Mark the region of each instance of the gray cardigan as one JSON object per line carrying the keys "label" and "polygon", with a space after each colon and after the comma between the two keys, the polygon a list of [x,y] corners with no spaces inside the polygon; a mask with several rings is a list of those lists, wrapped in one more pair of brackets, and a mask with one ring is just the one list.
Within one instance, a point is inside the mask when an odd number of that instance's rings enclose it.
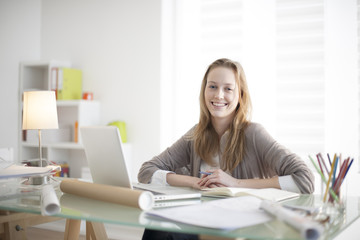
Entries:
{"label": "gray cardigan", "polygon": [[[233,171],[231,175],[237,179],[270,178],[274,176],[282,176],[291,175],[302,193],[312,193],[314,190],[314,176],[311,171],[300,157],[290,151],[275,141],[261,125],[257,123],[250,123],[245,130],[246,141],[245,144],[245,154],[242,161]],[[195,152],[193,141],[190,137],[195,128],[195,126],[170,147],[157,156],[143,164],[138,174],[138,181],[144,183],[149,183],[154,172],[158,170],[166,170],[193,176],[199,177],[199,172],[201,163],[201,159]],[[221,138],[220,147],[223,151],[227,138],[227,132]],[[187,169],[187,171],[182,170]]]}

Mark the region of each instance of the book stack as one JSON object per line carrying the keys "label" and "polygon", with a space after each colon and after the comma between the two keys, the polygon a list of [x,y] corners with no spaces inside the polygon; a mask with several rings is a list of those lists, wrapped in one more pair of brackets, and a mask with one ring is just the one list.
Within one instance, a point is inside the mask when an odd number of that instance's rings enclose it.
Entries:
{"label": "book stack", "polygon": [[56,172],[57,173],[53,176],[58,177],[69,177],[69,165],[66,163],[62,163],[64,164],[60,164],[61,170]]}
{"label": "book stack", "polygon": [[55,90],[57,100],[69,100],[82,99],[82,71],[78,69],[70,68],[61,68],[55,67],[51,69],[51,75],[50,82],[51,90]]}

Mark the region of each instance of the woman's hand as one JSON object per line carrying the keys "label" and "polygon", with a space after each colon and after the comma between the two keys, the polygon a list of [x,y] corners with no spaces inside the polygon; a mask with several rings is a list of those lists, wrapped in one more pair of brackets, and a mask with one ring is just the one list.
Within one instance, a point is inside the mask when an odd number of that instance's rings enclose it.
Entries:
{"label": "woman's hand", "polygon": [[166,177],[167,183],[172,186],[187,187],[191,187],[195,189],[200,189],[205,187],[202,187],[198,184],[201,178],[184,175],[180,175],[173,173],[168,173]]}
{"label": "woman's hand", "polygon": [[217,170],[207,171],[212,174],[203,176],[199,182],[197,183],[200,187],[200,188],[227,187],[236,187],[238,184],[238,179],[234,178],[220,169],[215,169]]}
{"label": "woman's hand", "polygon": [[200,190],[201,189],[205,187],[201,187],[199,184],[199,180],[201,179],[197,178],[199,179],[194,179],[195,181],[193,183],[192,188]]}

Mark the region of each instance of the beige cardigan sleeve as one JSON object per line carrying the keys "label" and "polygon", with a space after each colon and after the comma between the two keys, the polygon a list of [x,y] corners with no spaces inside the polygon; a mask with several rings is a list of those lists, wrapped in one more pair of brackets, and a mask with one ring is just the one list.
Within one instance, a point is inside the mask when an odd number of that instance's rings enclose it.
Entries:
{"label": "beige cardigan sleeve", "polygon": [[189,175],[190,169],[190,163],[192,160],[192,142],[189,136],[193,130],[192,128],[191,130],[174,143],[171,147],[168,148],[160,154],[154,157],[149,161],[143,163],[139,171],[138,176],[138,181],[142,183],[149,183],[154,172],[158,170],[164,170],[171,171],[184,174],[184,170],[186,172],[185,174]]}
{"label": "beige cardigan sleeve", "polygon": [[292,152],[272,138],[266,130],[259,124],[252,122],[246,130],[246,153],[243,160],[234,173],[234,177],[241,178],[267,178],[275,176],[282,176],[291,175],[296,184],[302,193],[312,193],[314,190],[314,175],[303,160],[296,154]]}

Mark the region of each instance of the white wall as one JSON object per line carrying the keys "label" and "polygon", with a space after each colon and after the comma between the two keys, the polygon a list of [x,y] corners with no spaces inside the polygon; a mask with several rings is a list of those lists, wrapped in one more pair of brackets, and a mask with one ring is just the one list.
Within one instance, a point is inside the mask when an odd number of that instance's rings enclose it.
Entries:
{"label": "white wall", "polygon": [[101,102],[101,124],[106,124],[114,120],[122,120],[127,123],[128,139],[132,146],[132,156],[133,178],[136,174],[141,163],[149,159],[160,152],[160,59],[161,0],[148,0],[110,0],[102,1],[98,0],[62,1],[51,0],[41,1],[28,1],[22,0],[10,1],[0,0],[0,28],[1,32],[0,45],[0,70],[1,76],[0,89],[1,122],[0,147],[12,147],[17,150],[18,132],[18,76],[19,62],[25,60],[64,60],[72,62],[73,66],[83,70],[83,90],[94,92],[94,97]]}
{"label": "white wall", "polygon": [[19,119],[18,114],[18,105],[19,95],[18,91],[19,61],[26,60],[36,59],[40,57],[41,3],[41,1],[37,0],[30,1],[24,0],[8,1],[4,0],[0,0],[0,89],[0,148],[6,147],[10,147],[14,149],[14,158],[17,159],[18,137],[18,123]]}
{"label": "white wall", "polygon": [[130,0],[126,1],[108,0],[104,1],[96,0],[65,1],[47,0],[42,2],[41,58],[46,59],[70,60],[75,67],[83,69],[83,91],[94,91],[94,98],[101,102],[101,123],[105,124],[115,120],[123,120],[127,123],[128,140],[132,145],[132,159],[133,175],[137,174],[138,169],[143,161],[148,160],[160,151],[160,32],[161,0]]}

